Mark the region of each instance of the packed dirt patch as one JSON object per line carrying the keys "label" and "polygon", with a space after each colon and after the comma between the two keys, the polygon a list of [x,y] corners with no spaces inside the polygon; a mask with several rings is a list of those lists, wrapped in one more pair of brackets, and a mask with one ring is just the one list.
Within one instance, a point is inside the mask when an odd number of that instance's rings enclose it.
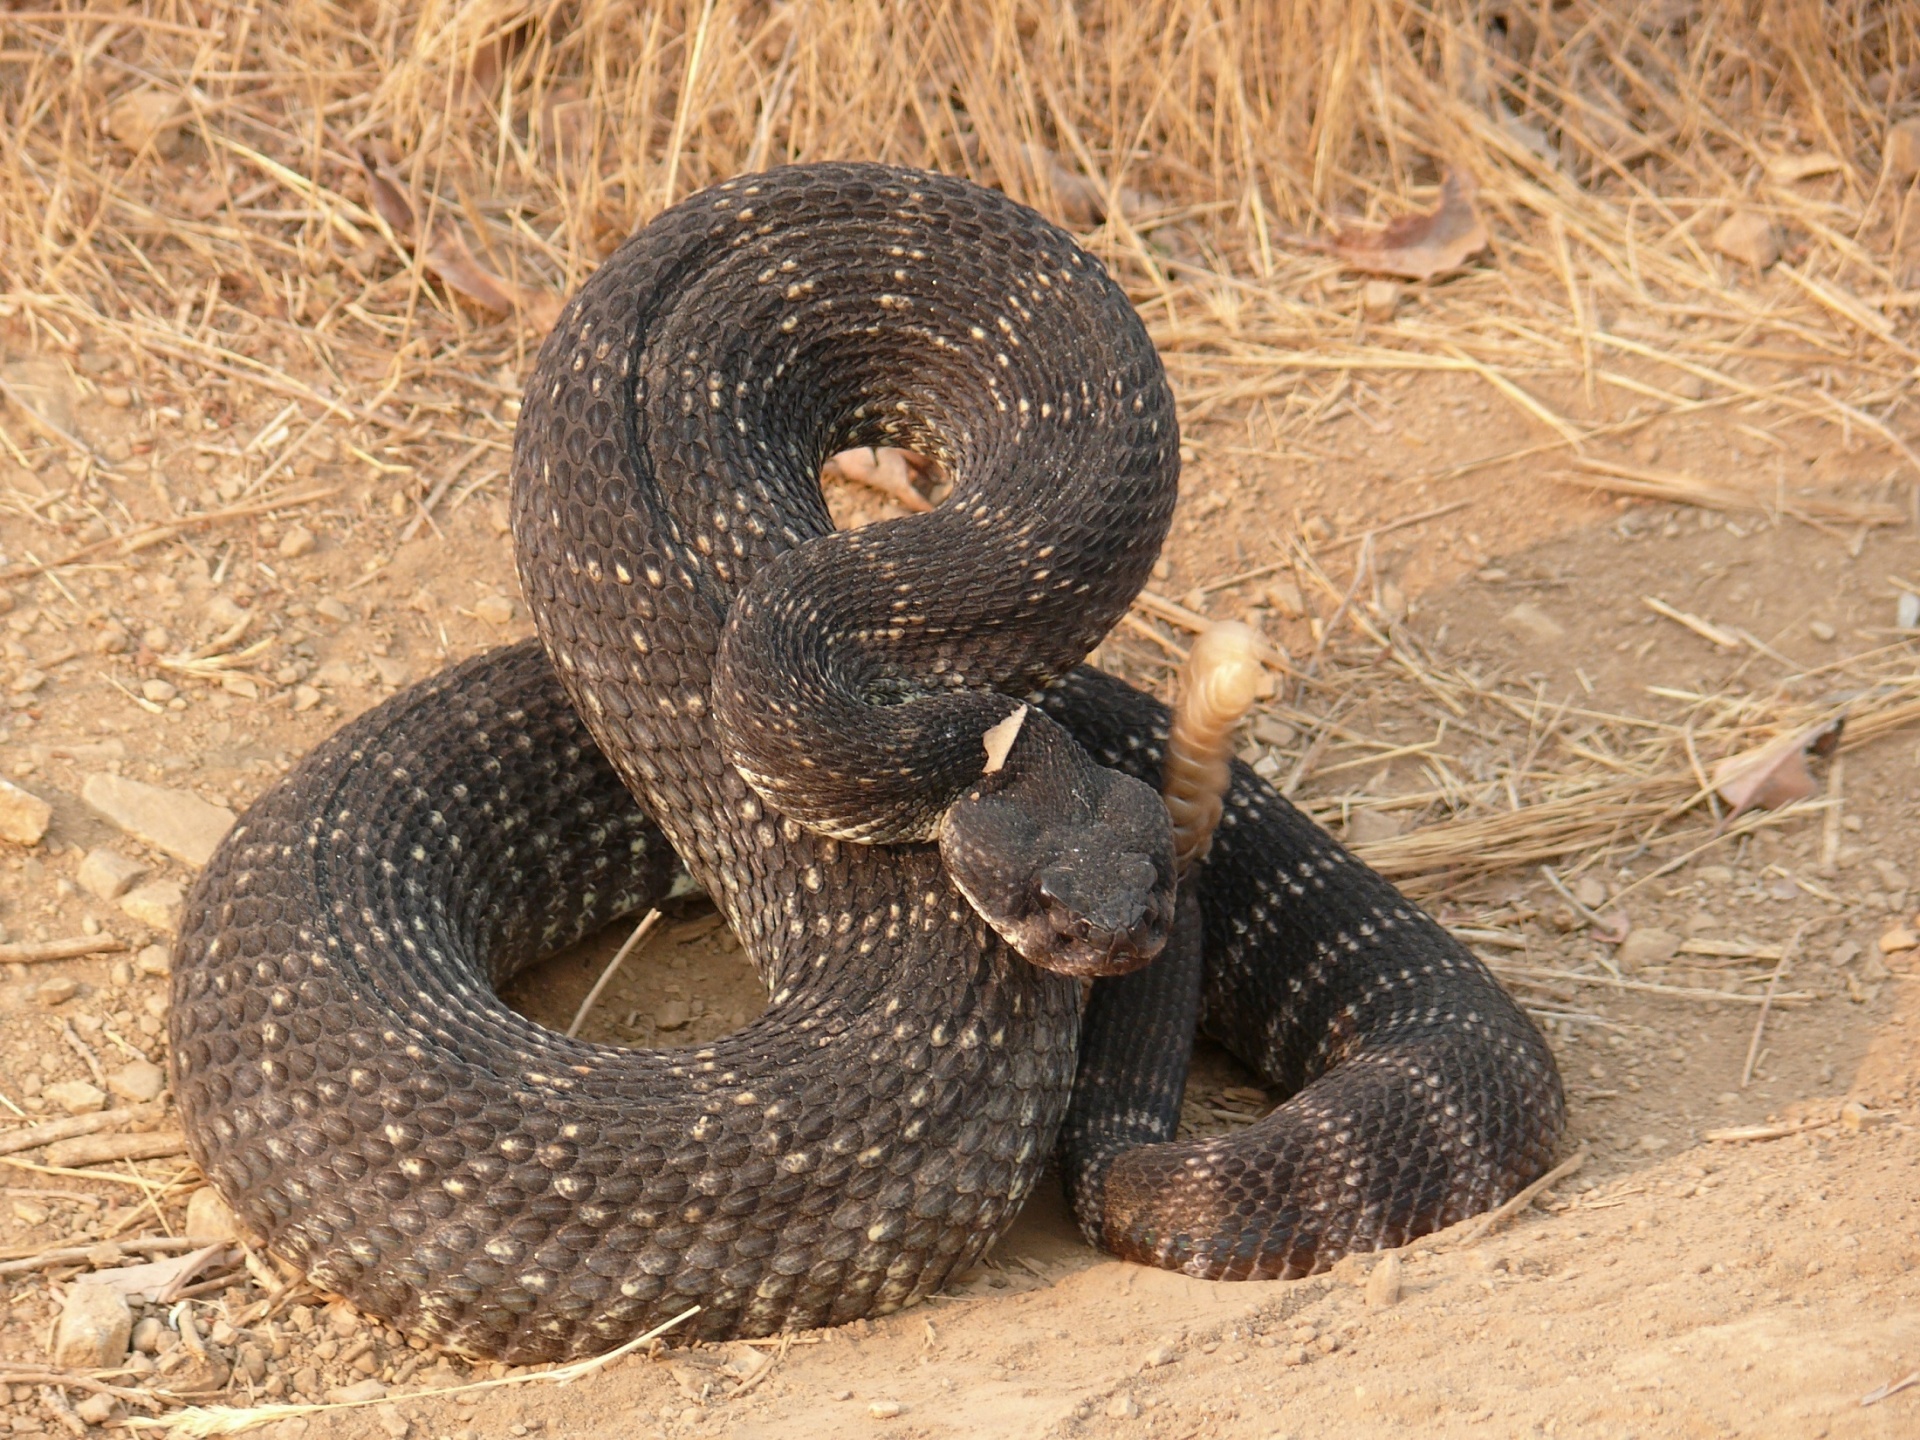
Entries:
{"label": "packed dirt patch", "polygon": [[[0,587],[0,1047],[0,1417],[13,1435],[84,1433],[149,1418],[292,1437],[1065,1437],[1910,1435],[1920,1431],[1920,650],[1920,472],[1912,413],[1920,287],[1920,31],[1899,6],[1455,5],[917,3],[327,6],[160,1],[0,16]],[[449,662],[530,632],[506,537],[504,476],[522,380],[553,308],[633,226],[700,183],[785,160],[830,156],[932,165],[1000,186],[1074,229],[1130,290],[1168,364],[1184,426],[1183,498],[1151,591],[1099,649],[1100,663],[1165,694],[1196,626],[1245,618],[1284,654],[1275,692],[1241,735],[1241,756],[1461,934],[1544,1027],[1568,1081],[1570,1169],[1519,1211],[1295,1283],[1217,1286],[1114,1262],[1082,1243],[1049,1176],[1001,1245],[946,1293],[901,1315],[762,1342],[651,1347],[571,1380],[433,1353],[229,1242],[164,1093],[167,945],[182,891],[222,825],[340,723]],[[582,1033],[615,1045],[693,1046],[744,1023],[764,998],[736,944],[701,898],[684,898],[600,992]],[[1365,270],[1376,224],[1412,251],[1451,171],[1488,243],[1420,283]],[[1733,814],[1720,762],[1801,732],[1829,737],[1796,803]],[[508,999],[547,1025],[569,1025],[627,931],[620,927],[515,978]],[[1283,1098],[1203,1044],[1184,1103],[1188,1134],[1241,1127]],[[57,1325],[81,1282],[111,1274],[135,1292],[126,1336]],[[838,478],[826,490],[843,525],[900,513],[896,499]]]}

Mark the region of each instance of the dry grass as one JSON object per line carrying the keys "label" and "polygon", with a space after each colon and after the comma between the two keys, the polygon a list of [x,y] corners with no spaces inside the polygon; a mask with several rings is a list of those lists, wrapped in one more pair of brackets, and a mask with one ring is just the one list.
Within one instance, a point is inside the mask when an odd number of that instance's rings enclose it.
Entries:
{"label": "dry grass", "polygon": [[[515,388],[542,315],[630,230],[673,199],[727,174],[793,160],[853,156],[941,167],[1001,186],[1078,229],[1131,287],[1169,361],[1191,430],[1230,416],[1275,454],[1341,397],[1302,384],[1379,368],[1477,374],[1536,424],[1532,456],[1563,450],[1580,482],[1734,509],[1746,505],[1850,524],[1897,522],[1888,504],[1741,492],[1625,465],[1608,443],[1652,419],[1735,406],[1758,427],[1808,417],[1911,463],[1890,417],[1914,386],[1908,231],[1919,231],[1920,192],[1881,175],[1888,125],[1920,106],[1920,16],[1909,7],[1782,0],[1754,7],[1288,0],[1105,0],[1073,6],[1001,0],[695,0],[649,6],[485,0],[240,7],[178,0],[134,4],[0,13],[0,301],[14,342],[66,357],[114,345],[175,394],[219,395],[235,413],[275,412],[237,457],[243,477],[171,518],[114,532],[6,572],[12,579],[316,494],[301,450],[343,432],[375,482],[409,490],[414,534],[435,506],[495,480],[507,438],[488,409]],[[1556,728],[1528,747],[1528,803],[1474,819],[1459,787],[1443,781],[1429,802],[1452,819],[1381,850],[1378,863],[1410,880],[1454,872],[1467,837],[1482,869],[1533,862],[1671,824],[1704,798],[1669,726],[1570,741]],[[1430,291],[1427,306],[1390,327],[1357,327],[1339,262],[1287,242],[1354,214],[1376,218],[1423,203],[1446,164],[1470,170],[1495,237],[1492,262]],[[419,235],[454,226],[471,255],[528,300],[519,318],[494,316],[443,288],[389,226],[395,206],[368,192],[367,162],[407,188]],[[77,461],[81,494],[112,461],[25,404],[12,406],[0,435],[17,459]],[[1772,217],[1788,245],[1763,284],[1709,250],[1708,234],[1736,206]],[[1439,670],[1408,637],[1374,634],[1394,663],[1449,712],[1516,703]],[[1688,743],[1721,754],[1755,726],[1796,723],[1786,710],[1706,699]],[[1367,623],[1351,586],[1334,585],[1304,542],[1292,562],[1335,602],[1327,633]],[[1303,724],[1331,726],[1321,677],[1299,696]],[[1601,391],[1632,403],[1624,418],[1590,419]],[[1145,615],[1184,625],[1192,612],[1152,598]],[[1136,616],[1169,658],[1179,643]]]}
{"label": "dry grass", "polygon": [[[301,422],[358,422],[368,446],[458,412],[462,400],[511,388],[533,334],[450,298],[397,243],[366,194],[362,157],[388,161],[427,224],[456,223],[479,259],[516,285],[558,296],[574,287],[621,237],[673,199],[722,176],[797,159],[859,157],[941,167],[1001,186],[1079,229],[1132,286],[1172,364],[1190,420],[1261,404],[1283,448],[1305,372],[1415,367],[1478,372],[1575,450],[1660,412],[1735,402],[1762,416],[1815,415],[1906,454],[1883,418],[1912,385],[1898,231],[1920,229],[1912,197],[1879,180],[1881,138],[1920,85],[1920,22],[1909,7],[1774,0],[1764,5],[1409,3],[1405,0],[1107,0],[1070,6],[1003,0],[696,0],[647,6],[490,0],[242,6],[145,0],[126,8],[45,6],[0,17],[0,292],[40,345],[125,344],[182,383],[206,378],[293,401]],[[1445,288],[1424,316],[1358,342],[1338,264],[1287,245],[1343,213],[1379,216],[1420,203],[1446,162],[1472,170],[1496,235],[1494,264]],[[1771,216],[1788,234],[1787,283],[1750,286],[1706,242],[1734,204]],[[1558,373],[1639,406],[1626,422],[1583,426],[1542,399],[1533,377]],[[1822,366],[1820,384],[1779,389],[1740,376],[1732,358],[1785,348]],[[1648,321],[1681,327],[1649,345]]]}

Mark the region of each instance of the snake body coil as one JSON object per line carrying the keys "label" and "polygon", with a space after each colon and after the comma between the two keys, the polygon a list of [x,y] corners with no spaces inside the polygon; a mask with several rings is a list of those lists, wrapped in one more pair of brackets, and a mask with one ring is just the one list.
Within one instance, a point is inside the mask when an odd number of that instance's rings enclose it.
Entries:
{"label": "snake body coil", "polygon": [[[1106,894],[1066,848],[1045,853],[1042,893],[1078,918],[984,920],[948,873],[956,814],[980,798],[981,734],[1027,699],[1035,746],[1069,734],[1102,765],[1157,785],[1165,709],[1078,663],[1142,585],[1172,512],[1178,441],[1170,395],[1145,330],[1101,268],[1032,212],[961,181],[871,166],[829,164],[728,181],[663,214],[607,261],[560,318],[532,377],[516,441],[514,524],[521,576],[541,637],[450,669],[355,720],[248,810],[195,887],[177,947],[171,1036],[175,1086],[196,1160],[272,1248],[374,1314],[464,1351],[526,1362],[599,1351],[697,1303],[693,1335],[753,1335],[883,1313],[931,1292],[1002,1235],[1062,1135],[1069,1184],[1088,1232],[1120,1252],[1219,1277],[1305,1273],[1350,1250],[1395,1243],[1501,1200],[1544,1168],[1560,1128],[1560,1083],[1538,1033],[1469,954],[1243,768],[1162,962],[1095,986],[1083,1043],[1079,983],[1014,954],[1002,932],[1079,947],[1064,969],[1161,942],[1155,851],[1142,840],[1137,895]],[[768,985],[768,1010],[741,1031],[700,1049],[644,1052],[568,1040],[516,1015],[494,993],[510,971],[664,894],[680,864],[717,901]],[[939,460],[955,493],[932,514],[836,534],[816,482],[828,454],[873,443],[903,445]],[[1195,1022],[1295,1098],[1233,1139],[1168,1145]]]}

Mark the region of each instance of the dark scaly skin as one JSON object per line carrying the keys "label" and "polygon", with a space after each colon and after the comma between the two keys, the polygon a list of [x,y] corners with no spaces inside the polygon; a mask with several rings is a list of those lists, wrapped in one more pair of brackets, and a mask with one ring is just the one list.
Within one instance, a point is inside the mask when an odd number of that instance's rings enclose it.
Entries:
{"label": "dark scaly skin", "polygon": [[[1502,1202],[1549,1167],[1565,1121],[1558,1068],[1538,1028],[1463,945],[1237,761],[1210,857],[1181,883],[1196,890],[1205,942],[1183,947],[1171,941],[1163,961],[1134,976],[1096,982],[1083,1045],[1084,1072],[1063,1131],[1063,1169],[1077,1217],[1089,1238],[1124,1257],[1210,1279],[1291,1278],[1325,1269],[1345,1254],[1398,1246]],[[1168,726],[1168,708],[1109,676],[1081,668],[1037,698],[1100,762],[1158,785]],[[1196,983],[1202,1029],[1288,1097],[1269,1117],[1229,1135],[1172,1143],[1184,1081],[1191,1016]]]}
{"label": "dark scaly skin", "polygon": [[[553,670],[527,645],[479,658],[368,712],[250,809],[194,889],[176,952],[173,1075],[195,1159],[269,1245],[376,1315],[466,1352],[526,1362],[597,1352],[699,1303],[686,1335],[754,1335],[884,1313],[929,1293],[998,1239],[1036,1179],[1067,1106],[1078,1020],[1077,984],[1019,961],[952,889],[930,844],[878,850],[822,838],[774,811],[724,758],[715,730],[715,696],[711,670],[731,603],[761,572],[832,530],[814,478],[825,455],[853,444],[902,443],[940,457],[976,506],[843,536],[825,578],[857,571],[906,587],[853,669],[882,693],[949,695],[960,718],[928,729],[948,769],[978,756],[979,686],[1017,694],[1077,659],[1142,582],[1170,514],[1177,442],[1169,396],[1145,334],[1100,269],[1031,212],[960,182],[875,167],[817,166],[730,182],[660,217],[605,264],[555,327],[530,386],[515,449],[515,525],[522,576]],[[770,1009],[744,1031],[697,1051],[638,1052],[565,1039],[512,1014],[491,989],[509,969],[661,894],[673,851],[723,908],[771,989]],[[1293,984],[1288,970],[1355,910],[1333,882],[1311,883],[1292,949],[1211,966],[1206,1001],[1211,1028],[1275,1036],[1280,1076],[1337,1056],[1391,951]],[[1301,819],[1242,847],[1232,806],[1203,891],[1208,945],[1291,900],[1260,889],[1332,843]],[[1468,1191],[1495,1199],[1552,1144],[1558,1079],[1530,1063],[1499,1092],[1518,1119],[1458,1157],[1489,1173]],[[1388,1127],[1309,1147],[1321,1169],[1275,1148],[1301,1195],[1369,1211],[1378,1197],[1340,1190],[1343,1165],[1435,1147],[1432,1111],[1401,1108]],[[1112,721],[1075,714],[1072,679],[1047,701],[1098,750],[1114,750]],[[1466,1083],[1486,1082],[1507,1053],[1468,1031]],[[873,779],[890,757],[884,745],[850,764],[808,751],[832,776]],[[1152,756],[1151,715],[1130,711],[1117,750]],[[757,733],[776,751],[805,729],[783,712]],[[1151,1148],[1100,1166],[1111,1198]],[[1363,898],[1412,909],[1354,865]],[[1342,1221],[1355,1247],[1395,1231]]]}

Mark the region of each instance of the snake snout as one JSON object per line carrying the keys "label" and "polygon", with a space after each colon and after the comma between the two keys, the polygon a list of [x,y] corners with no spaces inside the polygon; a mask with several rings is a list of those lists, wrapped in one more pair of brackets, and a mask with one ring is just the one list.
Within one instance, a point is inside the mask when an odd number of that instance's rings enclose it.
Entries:
{"label": "snake snout", "polygon": [[1068,857],[1044,869],[1036,879],[1052,934],[1044,955],[1029,955],[1034,964],[1076,975],[1091,976],[1122,974],[1140,968],[1156,957],[1165,945],[1171,906],[1158,869],[1150,858],[1135,851],[1112,856],[1080,853]]}

